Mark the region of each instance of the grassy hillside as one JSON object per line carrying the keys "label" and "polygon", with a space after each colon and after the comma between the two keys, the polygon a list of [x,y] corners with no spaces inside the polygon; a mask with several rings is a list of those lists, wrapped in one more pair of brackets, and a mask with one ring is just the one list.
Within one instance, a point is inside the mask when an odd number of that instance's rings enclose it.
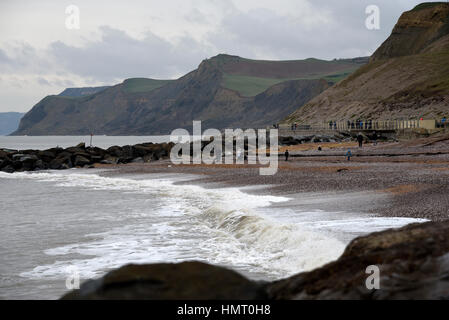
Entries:
{"label": "grassy hillside", "polygon": [[222,86],[229,89],[233,90],[246,97],[251,97],[263,92],[272,86],[286,81],[295,80],[300,80],[325,79],[332,84],[337,83],[359,68],[361,66],[368,62],[368,58],[350,59],[345,59],[329,61],[310,58],[305,60],[275,61],[251,60],[234,56],[222,55],[218,55],[216,61],[211,62],[224,73],[223,77]]}
{"label": "grassy hillside", "polygon": [[223,77],[223,81],[222,83],[224,87],[238,92],[243,96],[249,97],[254,96],[261,93],[266,90],[270,87],[276,84],[293,79],[284,79],[268,78],[245,76],[239,75],[225,74]]}
{"label": "grassy hillside", "polygon": [[255,77],[240,75],[224,74],[222,83],[223,87],[236,91],[241,95],[246,97],[250,97],[255,96],[263,92],[272,86],[286,81],[297,80],[301,80],[324,79],[333,84],[337,83],[346,78],[355,68],[351,68],[353,69],[349,69],[345,72],[327,75],[312,75],[308,77],[294,78],[269,78]]}

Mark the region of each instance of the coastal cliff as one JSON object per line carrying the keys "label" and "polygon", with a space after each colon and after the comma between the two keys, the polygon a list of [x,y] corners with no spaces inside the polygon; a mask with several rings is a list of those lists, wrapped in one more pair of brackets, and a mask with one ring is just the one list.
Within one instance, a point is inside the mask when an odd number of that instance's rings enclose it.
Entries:
{"label": "coastal cliff", "polygon": [[294,111],[298,105],[302,105],[367,62],[368,58],[345,59],[330,61],[312,59],[289,61],[272,61],[252,60],[230,55],[221,54],[203,61],[196,69],[176,80],[164,80],[133,78],[111,87],[69,89],[59,95],[47,96],[35,105],[23,118],[18,129],[12,135],[84,135],[93,133],[97,135],[140,135],[169,134],[173,129],[180,128],[191,129],[192,120],[201,120],[204,128],[261,128],[270,126]]}
{"label": "coastal cliff", "polygon": [[440,119],[448,114],[449,91],[449,4],[440,2],[434,3],[424,3],[401,15],[389,38],[380,46],[372,56],[369,63],[361,68],[344,80],[321,94],[302,106],[284,120],[286,122],[310,123],[326,121],[340,121],[362,119],[383,120],[406,119]]}

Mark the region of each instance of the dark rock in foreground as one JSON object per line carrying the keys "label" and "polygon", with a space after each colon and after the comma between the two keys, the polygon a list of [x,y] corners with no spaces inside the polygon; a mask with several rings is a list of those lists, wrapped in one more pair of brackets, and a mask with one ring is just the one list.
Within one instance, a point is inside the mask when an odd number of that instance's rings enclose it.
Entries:
{"label": "dark rock in foreground", "polygon": [[174,144],[170,143],[152,144],[154,143],[144,143],[131,146],[130,145],[121,147],[117,146],[110,147],[106,150],[96,147],[86,147],[83,142],[74,147],[64,148],[53,148],[46,150],[14,150],[0,149],[0,171],[11,173],[18,171],[32,171],[52,169],[54,170],[65,169],[76,167],[90,167],[95,164],[114,164],[136,162],[144,162],[155,161],[168,157]]}
{"label": "dark rock in foreground", "polygon": [[185,262],[178,264],[129,265],[110,272],[101,279],[88,281],[81,286],[80,290],[73,291],[64,296],[63,299],[159,299],[163,300],[184,299],[202,300],[207,299],[246,299],[250,300],[257,299],[266,299],[266,294],[261,284],[249,280],[234,271],[198,262]]}
{"label": "dark rock in foreground", "polygon": [[[406,299],[449,299],[449,221],[443,222],[431,222],[420,224],[413,224],[397,229],[390,229],[354,239],[347,247],[339,259],[313,271],[299,274],[284,280],[273,283],[266,288],[271,299]],[[366,274],[366,268],[371,265],[377,265],[380,270],[380,290],[370,290],[366,288],[365,282],[370,274]]]}
{"label": "dark rock in foreground", "polygon": [[[130,265],[111,271],[101,279],[88,281],[82,285],[80,290],[71,291],[62,299],[250,299],[449,299],[449,221],[407,225],[399,229],[392,229],[357,238],[352,241],[339,259],[313,271],[299,274],[286,279],[270,283],[260,283],[249,280],[230,270],[197,262],[186,262],[178,264]],[[366,274],[366,268],[371,265],[379,266],[380,272],[380,289],[367,290],[366,281],[371,274]]]}

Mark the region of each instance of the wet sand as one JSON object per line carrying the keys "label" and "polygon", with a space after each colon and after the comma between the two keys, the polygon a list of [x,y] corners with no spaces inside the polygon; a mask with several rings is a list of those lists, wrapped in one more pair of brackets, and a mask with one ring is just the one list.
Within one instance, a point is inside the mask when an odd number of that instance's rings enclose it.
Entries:
{"label": "wet sand", "polygon": [[[282,153],[287,147],[291,155],[288,162],[280,155],[278,172],[272,176],[259,176],[259,165],[174,165],[168,160],[142,164],[131,164],[105,167],[116,169],[102,173],[106,175],[141,174],[151,173],[192,174],[195,178],[180,183],[201,185],[210,188],[228,186],[245,188],[245,192],[263,194],[282,195],[291,197],[302,205],[309,204],[322,209],[328,208],[362,212],[383,216],[398,217],[423,218],[438,221],[449,219],[449,136],[437,136],[437,137],[404,142],[369,144],[360,149],[353,143],[315,143],[279,148]],[[349,147],[354,155],[349,162],[344,155]],[[317,151],[318,146],[322,146],[322,151]]]}

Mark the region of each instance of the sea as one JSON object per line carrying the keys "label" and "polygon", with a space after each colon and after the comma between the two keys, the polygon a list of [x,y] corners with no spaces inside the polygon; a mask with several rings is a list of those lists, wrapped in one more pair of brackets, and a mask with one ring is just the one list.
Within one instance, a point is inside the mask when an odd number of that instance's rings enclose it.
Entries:
{"label": "sea", "polygon": [[[131,263],[139,264],[196,260],[228,267],[254,280],[276,280],[318,267],[339,257],[348,243],[356,236],[425,220],[404,218],[389,218],[341,210],[325,210],[313,206],[320,201],[320,195],[273,196],[260,191],[261,186],[239,188],[222,186],[211,188],[188,183],[195,177],[190,175],[172,174],[107,175],[107,169],[71,169],[63,171],[51,171],[8,173],[0,172],[0,299],[57,299],[69,291],[68,282],[76,274],[81,282],[100,277],[110,270]],[[81,142],[90,143],[90,137],[0,137],[0,148],[17,149],[45,149],[57,146],[66,147],[75,145]],[[93,138],[94,145],[104,148],[114,145],[124,145],[145,142],[167,142],[169,136],[139,137],[122,137],[98,136]]]}

